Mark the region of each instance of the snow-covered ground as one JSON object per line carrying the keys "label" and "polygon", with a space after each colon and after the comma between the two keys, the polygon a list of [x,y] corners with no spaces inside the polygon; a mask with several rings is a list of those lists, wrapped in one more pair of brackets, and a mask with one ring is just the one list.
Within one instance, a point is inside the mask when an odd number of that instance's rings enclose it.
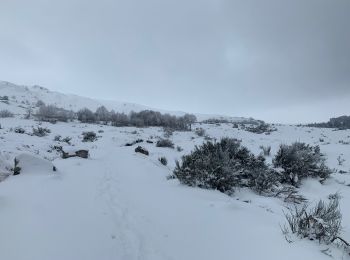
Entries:
{"label": "snow-covered ground", "polygon": [[[21,175],[8,177],[0,183],[0,260],[69,260],[146,259],[155,260],[171,259],[175,260],[210,259],[264,259],[269,260],[292,259],[331,259],[321,250],[325,250],[336,259],[349,259],[349,256],[336,248],[301,239],[288,243],[282,234],[280,226],[285,224],[284,210],[286,205],[281,199],[260,196],[249,190],[241,189],[230,197],[219,192],[183,186],[176,180],[167,180],[175,165],[175,160],[188,153],[197,145],[203,143],[205,139],[192,132],[174,132],[170,139],[184,150],[156,147],[154,143],[145,143],[146,139],[155,141],[165,134],[161,128],[139,128],[127,127],[119,128],[107,126],[73,123],[40,124],[52,130],[48,136],[40,137],[16,133],[10,130],[20,126],[30,133],[40,122],[15,118],[1,119],[0,142],[0,173],[7,173],[12,166],[14,158],[19,155],[25,158]],[[341,131],[291,126],[276,126],[278,130],[269,135],[257,134],[234,128],[231,124],[211,125],[201,124],[211,138],[231,137],[242,139],[243,144],[256,154],[261,152],[260,145],[271,145],[273,156],[281,143],[289,144],[296,141],[319,145],[328,158],[327,163],[330,168],[348,173],[335,173],[322,186],[315,178],[303,181],[300,191],[312,204],[334,192],[341,193],[341,209],[343,216],[343,226],[342,237],[350,241],[350,144],[350,131]],[[90,149],[90,159],[73,158],[63,159],[52,149],[52,145],[63,145],[65,149]],[[133,152],[136,146],[124,146],[128,143],[140,138],[145,141],[140,144],[150,151],[150,157]],[[82,131],[95,131],[99,136],[97,141],[83,144],[81,135]],[[57,135],[72,137],[70,145],[52,140]],[[40,157],[49,160],[58,170],[53,172],[48,161],[40,165]],[[39,161],[35,168],[26,161],[30,156],[35,156],[34,161]],[[169,162],[166,167],[157,160],[164,155]],[[345,160],[342,166],[338,165],[338,156]],[[266,159],[271,163],[272,156]]]}

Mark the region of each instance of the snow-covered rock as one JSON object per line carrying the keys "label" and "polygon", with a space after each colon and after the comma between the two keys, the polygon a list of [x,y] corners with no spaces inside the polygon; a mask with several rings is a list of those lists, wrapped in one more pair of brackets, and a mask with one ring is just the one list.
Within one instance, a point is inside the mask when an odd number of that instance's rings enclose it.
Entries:
{"label": "snow-covered rock", "polygon": [[20,174],[45,174],[45,175],[49,174],[53,172],[55,168],[53,164],[49,161],[33,155],[27,153],[23,153],[16,156],[15,160],[16,162],[16,166],[20,168]]}

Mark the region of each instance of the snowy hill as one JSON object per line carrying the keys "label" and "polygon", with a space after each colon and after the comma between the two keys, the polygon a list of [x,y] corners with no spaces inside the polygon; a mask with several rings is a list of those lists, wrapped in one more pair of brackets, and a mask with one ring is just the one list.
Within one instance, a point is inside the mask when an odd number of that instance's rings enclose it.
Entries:
{"label": "snowy hill", "polygon": [[[132,111],[139,112],[139,111],[148,109],[158,111],[162,113],[168,113],[174,115],[181,116],[185,114],[185,112],[175,111],[168,111],[149,107],[142,105],[124,102],[108,100],[100,100],[68,94],[63,94],[58,92],[50,91],[49,89],[39,86],[24,86],[18,85],[4,81],[0,81],[0,96],[9,96],[9,104],[6,104],[0,101],[0,109],[7,109],[16,114],[24,114],[26,109],[30,106],[34,107],[38,100],[41,100],[47,104],[54,105],[60,108],[76,111],[83,108],[88,108],[94,112],[99,107],[103,105],[109,110],[114,110],[117,112],[123,112],[127,114]],[[239,117],[233,117],[216,115],[196,114],[198,120],[204,120],[210,118],[219,118],[237,122],[250,119]]]}
{"label": "snowy hill", "polygon": [[[28,87],[0,82],[0,97],[9,96],[0,102],[0,109],[7,109],[15,113],[15,117],[0,119],[0,259],[13,260],[111,260],[212,260],[221,259],[258,260],[303,259],[307,260],[350,259],[349,248],[344,248],[344,244],[320,243],[313,237],[309,239],[291,234],[286,235],[281,229],[286,223],[285,213],[288,208],[303,206],[271,193],[262,194],[246,186],[235,187],[234,193],[228,195],[218,191],[186,186],[172,175],[177,162],[208,140],[215,141],[225,137],[238,139],[251,153],[249,158],[262,158],[272,170],[273,159],[282,144],[288,145],[298,141],[314,146],[326,156],[326,164],[333,172],[327,180],[316,177],[302,179],[295,190],[313,206],[321,199],[327,203],[336,192],[340,199],[340,208],[343,218],[340,236],[345,241],[350,241],[350,130],[337,131],[329,128],[321,128],[275,125],[273,131],[258,133],[251,132],[249,128],[232,123],[207,124],[202,122],[193,124],[192,131],[169,131],[160,127],[115,127],[107,125],[81,123],[77,121],[52,123],[23,119],[22,114],[39,100],[68,109],[77,110],[83,107],[94,109],[103,104],[109,109],[126,112],[147,109],[143,106],[112,101],[99,101],[87,98],[53,92],[38,86]],[[65,158],[62,150],[73,156],[79,150],[89,151],[90,156],[84,159],[79,157]],[[159,147],[156,142],[168,137],[174,147]],[[83,134],[91,131],[98,135],[90,142],[84,142]],[[134,149],[139,145],[148,150],[148,155],[137,153]],[[272,150],[267,154],[261,152],[267,146]],[[168,164],[162,164],[159,159],[165,157]],[[46,130],[44,134],[34,134],[40,130]],[[220,158],[227,158],[221,149]],[[323,219],[312,219],[323,223]],[[235,121],[243,118],[230,118]]]}

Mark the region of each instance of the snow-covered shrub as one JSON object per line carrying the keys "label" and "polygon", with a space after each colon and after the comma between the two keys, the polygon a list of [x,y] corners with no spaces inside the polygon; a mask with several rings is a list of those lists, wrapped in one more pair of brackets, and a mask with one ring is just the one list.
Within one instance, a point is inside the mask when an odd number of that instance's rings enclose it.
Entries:
{"label": "snow-covered shrub", "polygon": [[335,241],[339,236],[341,229],[341,224],[342,216],[339,207],[339,198],[340,197],[336,196],[331,199],[329,203],[320,200],[315,207],[311,208],[306,204],[300,207],[294,206],[294,208],[289,209],[289,213],[285,214],[287,222],[287,224],[281,229],[286,236],[291,233],[295,234],[302,238],[307,238],[311,240],[317,240],[324,243],[329,244]]}
{"label": "snow-covered shrub", "polygon": [[260,146],[260,148],[262,151],[264,156],[270,156],[271,152],[271,146]]}
{"label": "snow-covered shrub", "polygon": [[161,164],[165,166],[166,166],[168,162],[166,158],[167,157],[161,157],[158,159]]}
{"label": "snow-covered shrub", "polygon": [[8,110],[4,109],[6,110],[0,110],[0,118],[6,118],[13,117],[14,115],[13,113]]}
{"label": "snow-covered shrub", "polygon": [[272,127],[268,124],[264,122],[261,122],[257,125],[250,126],[243,128],[247,131],[258,134],[264,134],[262,133],[269,134],[274,131],[277,131],[277,129]]}
{"label": "snow-covered shrub", "polygon": [[83,139],[82,141],[85,142],[95,142],[93,141],[97,140],[97,136],[95,132],[91,131],[87,131],[89,132],[84,132],[82,133]]}
{"label": "snow-covered shrub", "polygon": [[205,134],[206,133],[204,129],[202,128],[197,128],[196,127],[195,132],[199,137],[203,137]]}
{"label": "snow-covered shrub", "polygon": [[63,137],[62,142],[68,143],[66,144],[70,144],[70,142],[72,139],[72,138],[68,136],[64,138]]}
{"label": "snow-covered shrub", "polygon": [[54,137],[54,141],[60,142],[61,140],[61,135],[57,135]]}
{"label": "snow-covered shrub", "polygon": [[157,147],[163,147],[174,148],[174,144],[171,140],[167,139],[160,139],[162,140],[158,140],[156,144]]}
{"label": "snow-covered shrub", "polygon": [[36,127],[38,128],[34,128],[33,127],[32,132],[33,130],[32,135],[40,137],[43,137],[49,134],[50,132],[51,134],[51,130],[47,128],[43,127]]}
{"label": "snow-covered shrub", "polygon": [[274,166],[282,169],[282,181],[289,183],[293,185],[297,185],[301,179],[308,177],[319,177],[323,179],[328,178],[332,171],[325,165],[325,160],[324,156],[320,151],[319,146],[311,146],[307,144],[303,143],[296,142],[290,145],[281,145],[276,155],[273,160]]}
{"label": "snow-covered shrub", "polygon": [[135,147],[135,152],[140,153],[141,153],[148,156],[149,155],[149,151],[147,149],[140,146],[139,145],[136,149]]}
{"label": "snow-covered shrub", "polygon": [[214,143],[209,141],[198,147],[188,155],[182,157],[182,163],[176,162],[176,167],[173,174],[179,179],[181,183],[191,186],[195,186],[208,189],[216,189],[222,192],[232,193],[236,187],[249,187],[256,190],[261,193],[270,189],[276,182],[278,175],[265,164],[265,158],[261,156],[256,156],[249,151],[246,147],[241,146],[241,142],[238,139],[224,138],[219,142]]}

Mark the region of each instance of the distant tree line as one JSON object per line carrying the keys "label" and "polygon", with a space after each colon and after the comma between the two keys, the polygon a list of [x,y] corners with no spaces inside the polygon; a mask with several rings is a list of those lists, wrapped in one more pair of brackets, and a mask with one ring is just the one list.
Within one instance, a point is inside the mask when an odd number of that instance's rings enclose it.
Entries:
{"label": "distant tree line", "polygon": [[196,116],[190,114],[186,114],[183,116],[176,116],[168,114],[163,114],[159,112],[151,110],[145,110],[138,112],[132,112],[128,114],[116,112],[113,110],[109,111],[103,106],[98,107],[95,112],[94,112],[87,108],[83,108],[76,113],[75,112],[59,108],[53,105],[45,105],[45,103],[39,100],[36,105],[38,109],[35,115],[36,118],[42,121],[61,121],[65,122],[76,119],[84,123],[101,123],[108,124],[119,127],[126,126],[146,127],[151,126],[156,126],[169,128],[177,130],[190,130],[192,124],[196,122]]}
{"label": "distant tree line", "polygon": [[119,126],[117,127],[128,126],[144,127],[153,126],[166,127],[179,130],[190,130],[193,123],[196,122],[196,116],[190,114],[186,114],[183,116],[176,116],[168,114],[163,114],[159,112],[151,110],[145,110],[138,112],[132,112],[128,114],[116,112],[114,110],[108,111],[103,105],[94,112],[87,108],[82,109],[77,112],[77,117],[79,121],[87,123],[93,123],[100,122],[108,124],[109,123],[113,126]]}
{"label": "distant tree line", "polygon": [[328,128],[348,129],[350,129],[350,116],[339,116],[341,117],[331,118],[328,122],[322,123],[318,123],[308,124],[307,126],[315,127]]}
{"label": "distant tree line", "polygon": [[72,111],[61,108],[59,108],[53,105],[45,105],[40,99],[37,103],[38,109],[36,114],[35,115],[36,118],[42,121],[54,122],[59,121],[65,122],[73,120],[76,118],[76,113]]}

